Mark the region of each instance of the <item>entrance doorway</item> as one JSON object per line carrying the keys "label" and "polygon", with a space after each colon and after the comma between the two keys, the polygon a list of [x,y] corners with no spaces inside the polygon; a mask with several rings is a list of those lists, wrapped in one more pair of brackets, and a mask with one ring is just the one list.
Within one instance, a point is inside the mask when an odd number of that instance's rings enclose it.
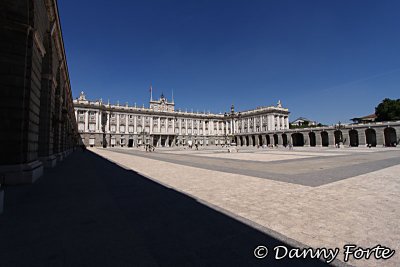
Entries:
{"label": "entrance doorway", "polygon": [[311,147],[315,147],[316,145],[316,136],[314,132],[310,132],[309,134],[310,144]]}
{"label": "entrance doorway", "polygon": [[128,142],[128,147],[133,147],[133,139],[129,139]]}
{"label": "entrance doorway", "polygon": [[396,131],[395,129],[391,127],[388,127],[384,130],[385,146],[390,147],[396,146],[398,141],[397,138]]}
{"label": "entrance doorway", "polygon": [[327,147],[329,146],[329,140],[328,133],[326,131],[322,131],[324,132],[321,132],[322,146]]}
{"label": "entrance doorway", "polygon": [[352,147],[358,147],[359,143],[358,135],[358,131],[353,129],[349,131],[350,145]]}
{"label": "entrance doorway", "polygon": [[304,138],[303,134],[299,133],[294,133],[293,135],[292,133],[293,146],[304,146]]}
{"label": "entrance doorway", "polygon": [[286,134],[282,134],[283,147],[284,146],[285,148],[288,144],[288,139]]}
{"label": "entrance doorway", "polygon": [[365,132],[366,138],[366,142],[368,146],[376,147],[377,143],[376,138],[376,133],[374,129],[367,129]]}

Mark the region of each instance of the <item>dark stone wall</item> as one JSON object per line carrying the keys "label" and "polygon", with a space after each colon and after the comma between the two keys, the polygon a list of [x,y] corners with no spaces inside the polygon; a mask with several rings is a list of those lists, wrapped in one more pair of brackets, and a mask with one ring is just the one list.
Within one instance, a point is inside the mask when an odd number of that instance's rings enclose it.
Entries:
{"label": "dark stone wall", "polygon": [[34,139],[34,135],[29,135],[27,130],[30,124],[35,125],[34,111],[31,115],[31,106],[34,110],[34,103],[31,103],[31,94],[34,98],[38,91],[31,92],[31,72],[28,68],[32,66],[33,43],[32,34],[30,28],[33,23],[33,4],[29,1],[1,1],[0,8],[1,12],[0,17],[0,35],[2,39],[0,42],[0,84],[1,88],[0,93],[0,113],[2,138],[0,140],[0,145],[5,153],[0,153],[0,162],[3,164],[11,164],[26,161],[28,157],[27,150],[34,147],[34,143],[28,142]]}
{"label": "dark stone wall", "polygon": [[76,144],[78,136],[72,101],[72,97],[63,45],[63,41],[59,27],[57,4],[55,0],[1,0],[0,5],[0,105],[1,132],[0,145],[2,153],[0,153],[0,166],[29,163],[56,153],[62,153]]}

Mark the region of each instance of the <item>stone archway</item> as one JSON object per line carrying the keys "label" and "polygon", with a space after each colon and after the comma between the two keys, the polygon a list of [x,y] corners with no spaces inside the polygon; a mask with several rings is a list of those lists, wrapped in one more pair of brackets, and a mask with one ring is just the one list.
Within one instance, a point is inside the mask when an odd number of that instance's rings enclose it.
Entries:
{"label": "stone archway", "polygon": [[285,148],[288,144],[288,139],[286,134],[282,134],[282,139],[283,145]]}
{"label": "stone archway", "polygon": [[327,132],[326,131],[322,131],[324,132],[321,132],[321,138],[322,146],[324,147],[328,147],[329,145],[329,137]]}
{"label": "stone archway", "polygon": [[251,138],[252,142],[252,146],[255,146],[256,144],[256,139],[254,135],[252,135]]}
{"label": "stone archway", "polygon": [[273,136],[273,142],[274,140],[273,145],[276,145],[274,146],[278,145],[278,136],[279,135],[275,134]]}
{"label": "stone archway", "polygon": [[262,135],[258,135],[258,145],[261,146],[263,145]]}
{"label": "stone archway", "polygon": [[370,129],[366,129],[365,132],[366,140],[366,144],[369,146],[376,147],[377,143],[376,136],[376,131],[374,129],[368,128]]}
{"label": "stone archway", "polygon": [[302,133],[293,133],[292,136],[293,146],[304,146],[304,137]]}
{"label": "stone archway", "polygon": [[311,147],[315,147],[316,145],[316,136],[314,132],[310,132],[309,135],[310,145]]}
{"label": "stone archway", "polygon": [[268,135],[266,135],[266,142],[267,146],[271,144],[270,136]]}
{"label": "stone archway", "polygon": [[349,131],[349,135],[350,141],[349,145],[352,147],[358,147],[359,144],[358,131],[353,129]]}
{"label": "stone archway", "polygon": [[385,128],[384,132],[385,146],[388,147],[396,146],[398,144],[397,141],[398,141],[397,138],[396,130],[395,129],[391,127],[386,127],[388,128]]}
{"label": "stone archway", "polygon": [[250,145],[249,142],[249,136],[246,136],[245,138],[246,144],[244,145],[249,146]]}
{"label": "stone archway", "polygon": [[338,130],[334,131],[335,144],[337,145],[343,143],[343,136],[342,131]]}

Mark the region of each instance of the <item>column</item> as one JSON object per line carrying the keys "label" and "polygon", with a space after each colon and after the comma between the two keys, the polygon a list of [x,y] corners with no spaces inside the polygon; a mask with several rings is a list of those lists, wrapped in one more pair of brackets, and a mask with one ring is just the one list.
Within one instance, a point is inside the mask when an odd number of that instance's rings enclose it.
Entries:
{"label": "column", "polygon": [[307,133],[302,133],[304,138],[304,146],[306,147],[310,147],[310,141],[309,132],[305,132]]}
{"label": "column", "polygon": [[380,127],[381,128],[375,128],[376,136],[376,143],[377,147],[379,146],[383,146],[385,144],[384,133],[384,128]]}
{"label": "column", "polygon": [[358,130],[357,128],[359,141],[359,146],[365,146],[366,144],[366,137],[365,130],[367,129],[363,128],[359,128]]}
{"label": "column", "polygon": [[280,118],[278,115],[276,119],[277,121],[277,130],[280,130],[280,125],[281,127],[280,122]]}
{"label": "column", "polygon": [[318,147],[322,147],[322,142],[321,131],[317,131],[319,132],[315,132],[316,142],[316,146]]}
{"label": "column", "polygon": [[117,124],[116,134],[117,133],[119,133],[120,125],[120,120],[119,122],[120,117],[119,119],[120,115],[121,114],[116,114]]}
{"label": "column", "polygon": [[262,137],[262,141],[263,145],[267,145],[266,135],[263,134]]}
{"label": "column", "polygon": [[289,119],[287,115],[285,118],[285,129],[289,129]]}
{"label": "column", "polygon": [[347,129],[343,129],[342,132],[343,140],[343,144],[344,146],[348,146],[350,145],[350,141],[349,130]]}
{"label": "column", "polygon": [[[282,134],[277,134],[278,138],[278,145],[283,145],[283,143]],[[289,141],[292,142],[290,133],[288,136],[287,134],[288,143]]]}
{"label": "column", "polygon": [[129,128],[128,119],[129,115],[127,114],[125,114],[125,119],[126,117],[125,124],[125,133],[128,134],[129,132]]}
{"label": "column", "polygon": [[178,119],[179,121],[179,135],[183,134],[182,133],[182,119]]}
{"label": "column", "polygon": [[107,122],[106,129],[106,133],[109,133],[110,131],[110,112],[105,113],[107,114]]}
{"label": "column", "polygon": [[271,124],[272,126],[271,120],[271,116],[269,115],[267,115],[267,131],[271,131]]}
{"label": "column", "polygon": [[153,118],[154,117],[150,116],[150,129],[149,130],[151,135],[153,132]]}
{"label": "column", "polygon": [[137,134],[137,116],[134,116],[134,134]]}
{"label": "column", "polygon": [[161,119],[162,118],[158,117],[158,133],[161,133]]}
{"label": "column", "polygon": [[95,111],[95,132],[98,132],[98,124],[99,126],[98,121],[98,111]]}
{"label": "column", "polygon": [[327,133],[328,131],[329,146],[330,147],[335,147],[335,141],[334,130],[328,130]]}
{"label": "column", "polygon": [[90,111],[86,110],[85,111],[85,128],[84,132],[87,132],[89,127],[88,120],[88,112]]}
{"label": "column", "polygon": [[99,111],[98,115],[99,113],[99,131],[102,132],[102,124],[103,126],[102,121],[102,111]]}

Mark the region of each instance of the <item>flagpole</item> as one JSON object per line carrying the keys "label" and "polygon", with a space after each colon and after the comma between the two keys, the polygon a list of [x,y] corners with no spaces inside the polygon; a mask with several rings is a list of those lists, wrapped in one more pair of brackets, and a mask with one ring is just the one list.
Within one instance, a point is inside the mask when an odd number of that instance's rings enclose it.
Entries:
{"label": "flagpole", "polygon": [[152,101],[152,85],[150,85],[150,101]]}

